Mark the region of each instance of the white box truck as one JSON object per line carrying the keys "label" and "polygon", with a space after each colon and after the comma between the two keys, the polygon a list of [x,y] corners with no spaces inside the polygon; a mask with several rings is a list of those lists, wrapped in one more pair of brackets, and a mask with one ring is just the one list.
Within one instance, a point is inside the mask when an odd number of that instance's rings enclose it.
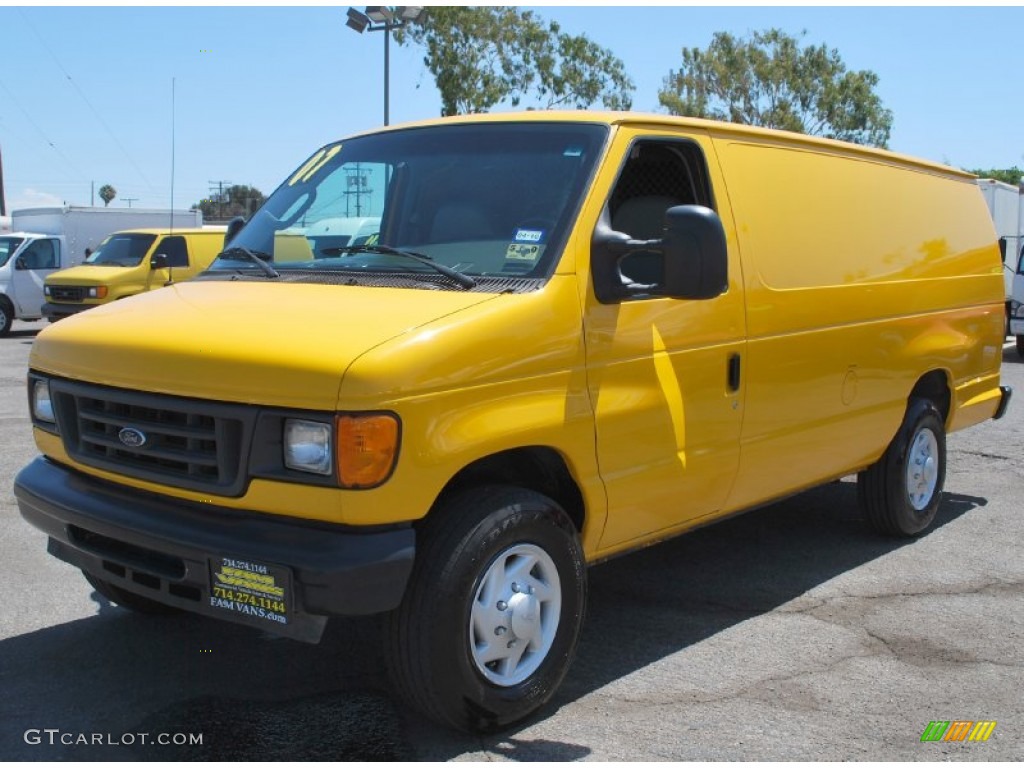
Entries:
{"label": "white box truck", "polygon": [[1022,282],[1016,293],[1017,302],[1024,301],[1024,281],[1017,280],[1020,273],[1022,250],[1024,242],[1024,205],[1020,189],[1016,186],[992,179],[980,179],[976,182],[981,189],[994,224],[1003,261],[1008,327],[1008,333],[1016,335],[1009,327],[1013,318],[1012,305],[1015,298],[1014,288],[1015,282]]}
{"label": "white box truck", "polygon": [[115,231],[152,227],[196,228],[202,226],[202,211],[143,209],[114,209],[94,207],[63,206],[15,210],[11,216],[11,231],[0,234],[0,337],[8,334],[14,319],[37,320],[42,317],[41,308],[44,302],[43,288],[46,277],[56,271],[79,264],[83,261],[86,249],[95,249],[104,239]]}
{"label": "white box truck", "polygon": [[1007,334],[1015,337],[1018,354],[1024,359],[1024,196],[1020,187],[991,179],[979,179],[977,183],[981,189],[995,226],[999,245],[1003,258],[1006,294]]}

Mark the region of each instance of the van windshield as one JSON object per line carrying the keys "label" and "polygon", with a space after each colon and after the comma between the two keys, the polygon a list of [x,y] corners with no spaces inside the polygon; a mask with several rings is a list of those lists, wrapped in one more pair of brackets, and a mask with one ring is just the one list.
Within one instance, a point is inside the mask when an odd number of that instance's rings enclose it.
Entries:
{"label": "van windshield", "polygon": [[23,238],[13,237],[0,237],[0,267],[4,266],[12,255],[18,248],[23,241]]}
{"label": "van windshield", "polygon": [[212,272],[264,274],[243,249],[272,265],[281,275],[325,280],[333,273],[350,282],[357,273],[390,273],[437,280],[440,272],[394,251],[408,251],[466,275],[502,278],[544,278],[555,266],[608,133],[607,125],[527,122],[436,126],[370,134],[322,148],[282,184],[230,243],[231,247],[212,265]]}
{"label": "van windshield", "polygon": [[154,234],[128,233],[112,235],[102,242],[98,249],[83,261],[85,265],[130,267],[138,265],[149,250],[156,238]]}

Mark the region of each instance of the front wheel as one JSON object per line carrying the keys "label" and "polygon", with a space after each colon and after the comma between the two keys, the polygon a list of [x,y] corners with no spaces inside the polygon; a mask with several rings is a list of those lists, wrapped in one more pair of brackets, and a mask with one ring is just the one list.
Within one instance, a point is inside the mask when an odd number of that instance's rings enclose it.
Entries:
{"label": "front wheel", "polygon": [[1024,360],[1024,336],[1018,334],[1015,338],[1017,352],[1020,357]]}
{"label": "front wheel", "polygon": [[13,306],[7,298],[0,295],[0,337],[4,337],[9,334],[13,324],[15,312]]}
{"label": "front wheel", "polygon": [[557,503],[539,493],[510,487],[498,486],[465,491],[432,513],[421,533],[415,566],[405,598],[389,620],[391,670],[396,686],[407,701],[434,720],[463,730],[485,732],[501,729],[530,715],[550,698],[564,677],[574,655],[585,610],[586,576],[583,554],[575,527]]}
{"label": "front wheel", "polygon": [[881,458],[873,465],[858,475],[858,501],[870,525],[881,533],[898,536],[915,536],[929,527],[934,520],[940,502],[946,470],[946,447],[944,427],[941,415],[932,403],[926,400],[912,400],[899,431]]}

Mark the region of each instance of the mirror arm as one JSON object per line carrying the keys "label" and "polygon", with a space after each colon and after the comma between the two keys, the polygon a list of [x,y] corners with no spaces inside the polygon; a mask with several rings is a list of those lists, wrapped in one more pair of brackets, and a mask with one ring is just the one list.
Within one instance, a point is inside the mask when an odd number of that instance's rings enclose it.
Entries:
{"label": "mirror arm", "polygon": [[643,251],[656,251],[664,254],[664,239],[642,240],[632,239],[628,234],[611,229],[606,211],[599,220],[592,242],[592,269],[595,273],[595,288],[602,303],[614,303],[639,294],[648,294],[658,286],[633,282],[621,272],[620,263],[622,258],[632,253]]}

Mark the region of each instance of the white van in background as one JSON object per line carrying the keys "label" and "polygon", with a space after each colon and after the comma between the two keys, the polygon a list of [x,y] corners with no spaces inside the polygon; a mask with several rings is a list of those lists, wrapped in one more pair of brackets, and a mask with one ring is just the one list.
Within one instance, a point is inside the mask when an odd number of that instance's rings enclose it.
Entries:
{"label": "white van in background", "polygon": [[202,227],[202,211],[106,208],[77,206],[55,206],[14,210],[10,218],[10,227],[13,231],[0,235],[0,337],[9,334],[14,319],[32,321],[42,319],[45,279],[55,271],[80,264],[86,257],[86,250],[93,251],[114,231],[144,227]]}
{"label": "white van in background", "polygon": [[61,235],[47,235],[23,232],[11,232],[0,236],[0,337],[8,335],[15,318],[25,320],[37,320],[42,317],[43,289],[45,278],[70,261],[65,237]]}

